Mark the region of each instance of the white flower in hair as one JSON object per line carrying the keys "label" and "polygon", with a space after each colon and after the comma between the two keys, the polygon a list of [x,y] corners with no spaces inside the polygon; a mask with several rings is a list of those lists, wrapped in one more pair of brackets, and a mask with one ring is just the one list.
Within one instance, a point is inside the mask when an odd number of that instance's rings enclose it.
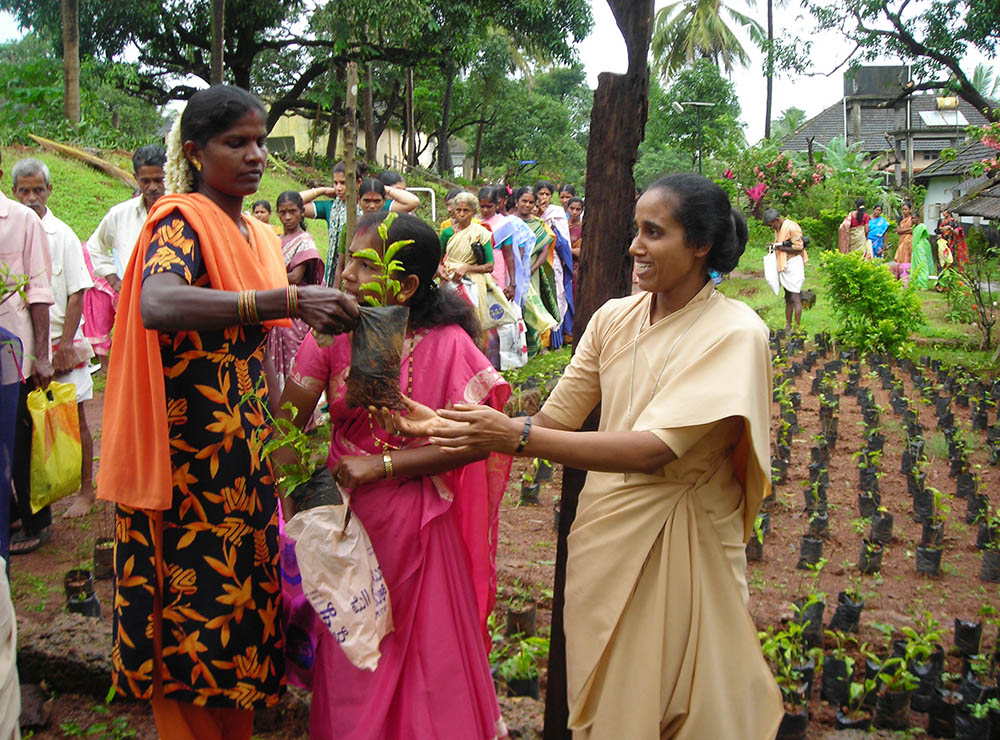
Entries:
{"label": "white flower in hair", "polygon": [[189,193],[194,191],[194,179],[191,166],[184,153],[181,131],[181,122],[182,114],[178,113],[166,138],[166,151],[167,159],[165,167],[165,188],[167,193]]}

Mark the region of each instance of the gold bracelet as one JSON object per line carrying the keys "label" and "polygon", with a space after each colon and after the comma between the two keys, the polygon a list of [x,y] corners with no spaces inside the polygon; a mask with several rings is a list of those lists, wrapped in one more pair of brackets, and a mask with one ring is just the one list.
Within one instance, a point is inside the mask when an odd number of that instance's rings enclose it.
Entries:
{"label": "gold bracelet", "polygon": [[382,457],[385,471],[385,480],[392,480],[393,476],[393,467],[390,453],[384,452]]}
{"label": "gold bracelet", "polygon": [[240,291],[237,296],[237,313],[238,323],[242,325],[247,324],[246,313],[246,291]]}
{"label": "gold bracelet", "polygon": [[257,291],[248,291],[248,314],[250,319],[250,323],[257,325],[261,324],[258,313],[256,302]]}

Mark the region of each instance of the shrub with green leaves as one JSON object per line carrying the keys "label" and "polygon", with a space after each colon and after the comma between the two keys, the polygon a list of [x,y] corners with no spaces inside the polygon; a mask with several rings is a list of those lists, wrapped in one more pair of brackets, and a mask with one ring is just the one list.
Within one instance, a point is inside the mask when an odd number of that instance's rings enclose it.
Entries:
{"label": "shrub with green leaves", "polygon": [[875,261],[866,261],[860,253],[841,254],[837,252],[822,252],[819,258],[826,281],[833,310],[841,325],[838,334],[841,340],[864,351],[880,351],[897,353],[906,350],[911,333],[925,322],[920,301],[914,290],[904,288],[883,264]]}
{"label": "shrub with green leaves", "polygon": [[937,287],[943,290],[949,307],[946,316],[951,323],[972,323],[976,317],[971,289],[967,278],[958,270],[951,268],[946,268],[940,271]]}

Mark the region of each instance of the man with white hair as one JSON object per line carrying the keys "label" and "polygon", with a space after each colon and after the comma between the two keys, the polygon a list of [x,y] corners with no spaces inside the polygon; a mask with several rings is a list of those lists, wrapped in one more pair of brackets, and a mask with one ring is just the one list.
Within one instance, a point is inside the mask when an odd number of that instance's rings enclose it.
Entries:
{"label": "man with white hair", "polygon": [[51,286],[55,302],[50,307],[50,332],[51,362],[55,382],[75,384],[80,426],[82,453],[81,490],[71,501],[64,517],[77,517],[87,514],[94,502],[93,475],[93,438],[86,421],[83,402],[93,399],[93,384],[88,364],[94,353],[83,334],[81,321],[84,293],[94,286],[84,260],[82,244],[70,227],[55,216],[46,204],[53,191],[49,168],[38,159],[21,159],[12,168],[13,194],[20,203],[30,208],[40,217],[47,236],[52,268]]}

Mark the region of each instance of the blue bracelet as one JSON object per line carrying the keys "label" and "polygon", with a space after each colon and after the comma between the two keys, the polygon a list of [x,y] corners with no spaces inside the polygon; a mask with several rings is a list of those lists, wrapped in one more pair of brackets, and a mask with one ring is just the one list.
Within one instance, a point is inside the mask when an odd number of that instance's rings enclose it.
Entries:
{"label": "blue bracelet", "polygon": [[532,420],[530,416],[528,416],[525,421],[517,448],[516,449],[515,454],[521,453],[524,449],[528,441],[529,436],[532,424]]}

